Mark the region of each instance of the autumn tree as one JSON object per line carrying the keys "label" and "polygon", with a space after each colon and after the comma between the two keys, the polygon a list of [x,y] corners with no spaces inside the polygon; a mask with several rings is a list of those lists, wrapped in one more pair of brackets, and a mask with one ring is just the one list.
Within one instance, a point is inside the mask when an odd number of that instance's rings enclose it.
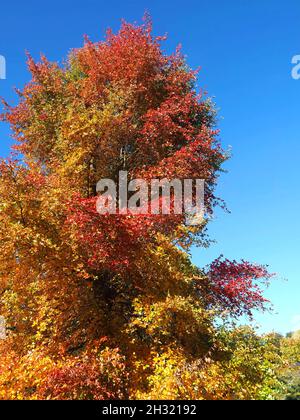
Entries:
{"label": "autumn tree", "polygon": [[282,399],[289,400],[300,400],[300,331],[296,331],[296,332],[288,334],[286,337],[282,337],[280,343],[281,350],[284,357],[285,362],[285,366],[280,369],[280,373],[283,384],[284,383],[285,387],[282,393]]}
{"label": "autumn tree", "polygon": [[[12,156],[0,162],[0,312],[6,319],[8,338],[0,344],[0,399],[89,399],[154,398],[241,399],[262,396],[261,388],[268,379],[271,365],[261,366],[261,353],[256,357],[255,368],[246,367],[240,334],[227,329],[227,334],[214,322],[251,314],[267,305],[258,282],[271,278],[265,267],[221,258],[202,270],[191,263],[188,251],[192,245],[206,246],[206,223],[219,201],[214,191],[226,154],[221,146],[215,124],[215,110],[210,100],[196,90],[197,72],[189,69],[179,48],[172,56],[164,54],[161,47],[164,38],[151,36],[151,22],[147,21],[141,26],[124,23],[116,35],[108,31],[105,41],[93,43],[87,38],[83,47],[73,50],[63,66],[50,62],[43,56],[38,64],[28,55],[28,65],[32,79],[19,94],[19,105],[11,106],[4,101],[2,119],[10,124],[15,142]],[[205,219],[196,226],[188,226],[184,215],[118,214],[98,214],[96,207],[98,179],[109,178],[117,183],[120,170],[128,171],[129,179],[142,178],[148,182],[153,178],[205,179]],[[258,354],[263,347],[253,335],[248,333]],[[263,398],[267,398],[273,393],[268,391]]]}

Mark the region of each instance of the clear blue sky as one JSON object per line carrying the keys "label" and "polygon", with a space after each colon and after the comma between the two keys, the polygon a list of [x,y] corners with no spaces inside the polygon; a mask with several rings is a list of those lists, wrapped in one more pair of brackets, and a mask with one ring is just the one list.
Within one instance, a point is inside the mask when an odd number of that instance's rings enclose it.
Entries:
{"label": "clear blue sky", "polygon": [[[214,96],[223,118],[220,122],[223,145],[232,147],[233,157],[226,165],[229,172],[221,177],[218,193],[227,203],[232,213],[228,215],[218,211],[217,219],[210,224],[210,235],[219,242],[208,250],[194,250],[193,255],[196,264],[204,265],[222,253],[229,258],[242,258],[270,265],[271,270],[278,273],[278,279],[274,281],[267,294],[274,303],[277,314],[258,316],[258,320],[264,331],[274,329],[283,332],[300,327],[300,225],[299,221],[300,207],[299,176],[300,152],[299,134],[300,82],[291,78],[292,56],[300,53],[300,0],[221,0],[165,1],[151,0],[119,1],[65,0],[46,2],[31,0],[1,2],[0,53],[7,59],[7,81],[0,80],[0,95],[14,102],[13,86],[21,87],[29,78],[26,68],[24,51],[29,50],[35,58],[42,51],[52,60],[57,61],[66,56],[70,48],[82,46],[82,34],[88,34],[94,41],[102,38],[106,27],[118,28],[121,18],[140,22],[146,8],[153,16],[155,34],[168,34],[169,38],[164,48],[169,52],[180,42],[192,68],[202,66],[199,85],[206,88],[210,95]],[[7,155],[10,142],[7,127],[2,124],[0,128],[0,156]]]}

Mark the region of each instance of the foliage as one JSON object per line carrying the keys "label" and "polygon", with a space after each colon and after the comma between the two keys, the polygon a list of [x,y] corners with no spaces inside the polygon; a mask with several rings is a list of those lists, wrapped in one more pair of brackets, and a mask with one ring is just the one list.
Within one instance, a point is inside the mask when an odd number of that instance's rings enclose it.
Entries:
{"label": "foliage", "polygon": [[272,398],[276,380],[277,356],[269,342],[248,329],[234,329],[220,326],[216,320],[226,324],[227,320],[266,307],[258,281],[271,278],[266,268],[248,263],[218,259],[207,268],[199,269],[191,264],[188,254],[191,244],[206,244],[206,222],[196,227],[187,226],[183,215],[99,215],[96,210],[96,182],[107,177],[117,182],[119,170],[127,170],[130,178],[200,178],[206,181],[205,199],[208,219],[218,201],[214,191],[226,154],[221,148],[215,124],[215,113],[210,100],[195,91],[196,73],[188,68],[179,49],[172,56],[165,55],[161,48],[162,39],[151,36],[151,23],[147,20],[142,27],[123,23],[118,35],[108,31],[106,41],[93,43],[87,39],[83,47],[72,51],[65,65],[61,67],[43,57],[38,64],[28,56],[28,66],[33,78],[19,94],[19,104],[13,107],[4,102],[5,110],[1,118],[10,124],[16,142],[12,156],[0,162],[0,312],[6,319],[10,337],[0,345],[0,398],[5,399],[77,399],[132,398],[263,399]]}
{"label": "foliage", "polygon": [[282,339],[281,344],[281,348],[285,358],[287,364],[286,368],[281,371],[282,380],[285,385],[285,391],[283,394],[283,398],[287,400],[300,400],[300,335],[298,330],[297,332],[293,333]]}

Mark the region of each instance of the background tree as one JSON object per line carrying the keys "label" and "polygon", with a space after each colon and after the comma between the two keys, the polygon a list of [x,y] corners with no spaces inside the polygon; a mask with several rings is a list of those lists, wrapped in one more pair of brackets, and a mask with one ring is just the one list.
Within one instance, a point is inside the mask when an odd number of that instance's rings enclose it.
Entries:
{"label": "background tree", "polygon": [[286,367],[280,371],[282,380],[285,385],[285,391],[283,394],[283,398],[287,400],[300,400],[300,331],[296,331],[296,332],[288,334],[286,338],[282,338],[281,345],[281,349],[283,354],[286,361]]}

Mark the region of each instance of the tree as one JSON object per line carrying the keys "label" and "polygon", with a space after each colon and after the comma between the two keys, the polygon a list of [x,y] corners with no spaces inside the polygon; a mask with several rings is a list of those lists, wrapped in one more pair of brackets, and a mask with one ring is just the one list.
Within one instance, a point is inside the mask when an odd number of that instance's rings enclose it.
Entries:
{"label": "tree", "polygon": [[285,389],[283,393],[283,398],[287,400],[300,400],[300,331],[296,331],[296,332],[288,334],[286,338],[282,338],[281,345],[281,349],[285,359],[286,363],[285,368],[280,371],[282,380],[285,385]]}
{"label": "tree", "polygon": [[[256,385],[268,380],[268,375],[250,375],[246,382],[255,384],[245,392],[235,390],[245,381],[244,362],[235,363],[236,347],[228,350],[225,344],[234,333],[229,329],[227,340],[214,321],[247,314],[267,306],[259,284],[260,279],[268,280],[270,276],[265,267],[221,258],[202,270],[192,265],[188,254],[191,244],[206,245],[206,224],[218,201],[214,193],[219,173],[227,156],[220,144],[215,126],[215,112],[210,100],[195,91],[196,73],[188,68],[179,49],[172,56],[165,55],[161,48],[162,39],[151,36],[151,23],[148,19],[141,27],[123,23],[118,35],[108,31],[106,41],[93,43],[87,38],[83,47],[72,51],[64,67],[50,62],[43,56],[38,64],[28,56],[28,65],[33,78],[19,94],[19,104],[13,107],[6,103],[2,119],[10,124],[16,142],[13,155],[0,163],[0,277],[1,315],[6,316],[9,338],[0,344],[0,398],[34,399],[170,398],[228,399],[259,396]],[[108,178],[118,183],[119,170],[128,170],[129,180],[139,177],[149,182],[152,178],[205,179],[206,220],[198,226],[187,226],[184,215],[100,215],[96,209],[96,184],[99,179]],[[231,378],[224,389],[223,373],[229,365]]]}

